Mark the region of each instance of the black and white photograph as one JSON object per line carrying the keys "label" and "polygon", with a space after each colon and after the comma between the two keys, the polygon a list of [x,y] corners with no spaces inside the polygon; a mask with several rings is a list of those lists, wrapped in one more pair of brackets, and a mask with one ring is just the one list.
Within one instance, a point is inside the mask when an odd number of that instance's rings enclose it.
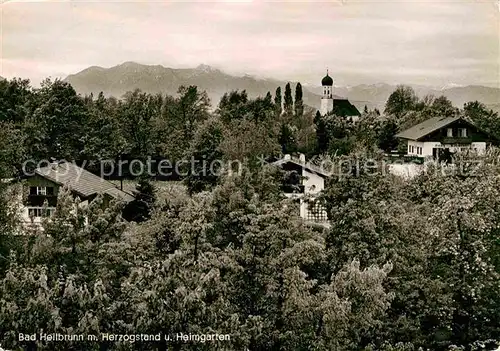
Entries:
{"label": "black and white photograph", "polygon": [[161,351],[165,350],[282,351],[500,351],[500,0],[328,0],[322,1],[0,0],[0,351]]}

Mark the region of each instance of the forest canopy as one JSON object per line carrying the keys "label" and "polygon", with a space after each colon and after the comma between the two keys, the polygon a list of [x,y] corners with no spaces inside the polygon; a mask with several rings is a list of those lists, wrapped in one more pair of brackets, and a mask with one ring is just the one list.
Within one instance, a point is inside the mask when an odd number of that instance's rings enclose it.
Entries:
{"label": "forest canopy", "polygon": [[[101,195],[83,207],[66,187],[59,195],[54,216],[44,219],[38,235],[14,235],[17,219],[10,208],[14,201],[7,181],[0,182],[0,347],[11,349],[66,350],[150,350],[154,349],[197,350],[477,350],[498,348],[500,317],[500,204],[499,151],[493,148],[483,155],[475,155],[473,172],[444,173],[432,166],[410,180],[386,172],[370,173],[362,168],[343,177],[331,176],[319,198],[328,213],[329,227],[310,225],[298,217],[297,204],[283,195],[281,188],[285,171],[258,160],[287,153],[352,161],[356,168],[366,160],[380,160],[400,145],[394,134],[435,115],[462,115],[496,136],[500,131],[498,116],[477,101],[457,109],[445,97],[418,97],[409,87],[399,87],[388,99],[384,114],[366,109],[356,124],[333,114],[323,116],[303,104],[301,84],[253,99],[244,91],[227,92],[213,110],[206,93],[194,86],[180,87],[176,96],[131,91],[120,99],[103,96],[79,96],[67,82],[46,80],[37,90],[24,80],[0,80],[0,179],[10,181],[19,176],[25,160],[64,159],[68,161],[118,159],[125,155],[139,159],[158,154],[176,161],[191,157],[209,160],[241,160],[245,166],[241,173],[222,172],[217,176],[188,172],[181,186],[167,186],[146,177],[137,178],[136,198],[143,202],[138,220],[125,221],[122,216],[123,204],[116,201],[105,207]],[[82,340],[40,341],[41,333],[85,336]],[[186,340],[178,335],[230,335],[222,340]],[[160,340],[130,341],[130,335],[161,335]],[[103,334],[129,335],[129,340],[102,339]],[[473,167],[467,155],[455,159],[462,167]],[[20,340],[19,334],[35,336],[35,340]]]}

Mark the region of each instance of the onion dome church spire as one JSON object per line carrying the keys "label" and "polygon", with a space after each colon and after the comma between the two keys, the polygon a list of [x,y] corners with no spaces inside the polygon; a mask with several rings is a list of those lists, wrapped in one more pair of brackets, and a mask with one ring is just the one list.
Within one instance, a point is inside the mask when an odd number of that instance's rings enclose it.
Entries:
{"label": "onion dome church spire", "polygon": [[334,82],[333,78],[329,76],[328,68],[326,75],[321,81],[323,93],[321,100],[320,114],[323,116],[327,115],[335,110],[335,115],[345,118],[352,121],[354,123],[358,120],[361,115],[355,106],[350,103],[348,99],[344,98],[336,97],[334,98],[333,92]]}
{"label": "onion dome church spire", "polygon": [[333,86],[333,79],[329,76],[328,72],[328,68],[327,70],[327,73],[325,77],[322,80],[322,86]]}
{"label": "onion dome church spire", "polygon": [[329,112],[333,110],[333,79],[329,76],[327,68],[327,73],[325,77],[322,79],[321,84],[322,82],[323,95],[321,101],[321,107],[320,111],[321,115],[325,115]]}

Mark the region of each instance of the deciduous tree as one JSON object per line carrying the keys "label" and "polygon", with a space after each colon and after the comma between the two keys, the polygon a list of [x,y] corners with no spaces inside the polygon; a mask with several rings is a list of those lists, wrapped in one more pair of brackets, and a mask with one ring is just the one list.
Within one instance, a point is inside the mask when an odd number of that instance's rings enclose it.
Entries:
{"label": "deciduous tree", "polygon": [[399,119],[407,112],[414,110],[417,103],[418,99],[412,87],[400,85],[389,97],[386,103],[385,108],[385,114],[393,115]]}

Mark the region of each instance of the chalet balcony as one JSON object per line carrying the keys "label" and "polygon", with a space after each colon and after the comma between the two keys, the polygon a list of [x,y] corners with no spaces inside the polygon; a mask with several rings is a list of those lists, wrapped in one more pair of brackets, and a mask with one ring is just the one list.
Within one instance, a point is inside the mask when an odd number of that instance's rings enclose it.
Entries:
{"label": "chalet balcony", "polygon": [[441,140],[441,144],[471,144],[474,140],[470,137],[443,137]]}
{"label": "chalet balcony", "polygon": [[303,194],[306,186],[302,185],[285,184],[281,186],[281,190],[282,192],[290,194],[290,193]]}
{"label": "chalet balcony", "polygon": [[45,201],[47,201],[49,207],[55,207],[57,203],[57,196],[55,195],[28,195],[24,203],[27,206],[34,206],[39,207],[43,206]]}

